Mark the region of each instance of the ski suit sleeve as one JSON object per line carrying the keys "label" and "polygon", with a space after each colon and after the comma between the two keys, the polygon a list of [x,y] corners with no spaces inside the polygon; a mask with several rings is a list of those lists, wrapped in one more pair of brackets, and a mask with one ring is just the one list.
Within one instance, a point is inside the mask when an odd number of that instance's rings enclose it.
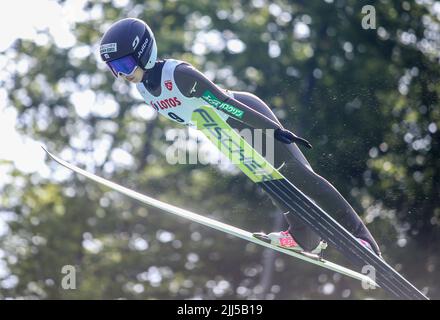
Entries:
{"label": "ski suit sleeve", "polygon": [[231,117],[252,127],[258,129],[279,129],[284,130],[282,125],[270,119],[246,105],[227,95],[224,91],[191,65],[187,64],[181,64],[176,68],[174,76],[177,85],[180,91],[187,97],[196,97],[204,99],[210,105],[227,114]]}
{"label": "ski suit sleeve", "polygon": [[308,141],[283,128],[279,122],[276,122],[257,111],[253,108],[227,95],[224,91],[203,75],[203,74],[187,63],[184,63],[177,66],[175,70],[174,77],[178,88],[186,97],[195,97],[204,99],[208,104],[225,113],[231,117],[255,129],[274,129],[274,138],[286,144],[297,143],[309,148],[313,147]]}

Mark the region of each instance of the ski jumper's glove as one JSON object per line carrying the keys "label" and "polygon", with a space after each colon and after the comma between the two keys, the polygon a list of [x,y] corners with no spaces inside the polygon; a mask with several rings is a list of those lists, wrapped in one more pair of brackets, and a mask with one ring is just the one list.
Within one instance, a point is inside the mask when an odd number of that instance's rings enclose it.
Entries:
{"label": "ski jumper's glove", "polygon": [[304,146],[310,149],[312,148],[312,145],[306,140],[302,138],[297,136],[289,130],[281,128],[279,128],[275,130],[274,135],[275,139],[276,139],[281,142],[287,144],[296,143]]}

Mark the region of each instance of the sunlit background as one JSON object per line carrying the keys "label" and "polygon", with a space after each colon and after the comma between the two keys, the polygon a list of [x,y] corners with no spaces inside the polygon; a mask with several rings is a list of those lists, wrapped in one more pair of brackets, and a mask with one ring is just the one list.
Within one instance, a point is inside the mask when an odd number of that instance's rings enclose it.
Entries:
{"label": "sunlit background", "polygon": [[[134,88],[112,77],[98,56],[99,37],[110,24],[119,18],[138,17],[149,22],[158,39],[159,56],[189,61],[222,87],[253,92],[269,103],[286,126],[310,139],[316,148],[306,154],[317,171],[332,182],[359,212],[381,244],[385,256],[394,266],[433,298],[440,298],[439,248],[440,238],[439,109],[440,1],[381,1],[377,5],[377,29],[367,31],[360,28],[362,1],[340,0],[312,1],[182,1],[83,1],[15,0],[5,3],[0,11],[0,273],[0,298],[233,298],[295,299],[302,298],[334,299],[385,298],[384,293],[363,292],[357,282],[279,256],[198,226],[169,217],[80,179],[49,161],[40,146],[44,145],[63,158],[124,185],[251,231],[271,231],[282,226],[278,212],[264,195],[230,166],[166,165],[166,149],[178,128],[157,116],[152,108],[148,108]],[[77,265],[81,275],[79,288],[73,293],[59,288],[61,265]],[[330,257],[348,263],[331,250]],[[192,143],[199,136],[193,132]]]}

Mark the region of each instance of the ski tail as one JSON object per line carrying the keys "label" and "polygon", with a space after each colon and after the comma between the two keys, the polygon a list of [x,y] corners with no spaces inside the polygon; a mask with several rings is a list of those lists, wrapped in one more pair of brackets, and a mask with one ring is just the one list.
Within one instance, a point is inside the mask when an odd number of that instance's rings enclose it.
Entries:
{"label": "ski tail", "polygon": [[338,250],[360,268],[367,266],[373,268],[376,274],[376,281],[379,285],[398,299],[409,299],[424,300],[428,298],[406,279],[380,258],[376,254],[362,246],[352,235],[341,226],[330,216],[312,202],[287,180],[281,180],[277,181],[269,181],[260,183],[260,186],[268,193],[276,199],[288,207],[310,227]]}

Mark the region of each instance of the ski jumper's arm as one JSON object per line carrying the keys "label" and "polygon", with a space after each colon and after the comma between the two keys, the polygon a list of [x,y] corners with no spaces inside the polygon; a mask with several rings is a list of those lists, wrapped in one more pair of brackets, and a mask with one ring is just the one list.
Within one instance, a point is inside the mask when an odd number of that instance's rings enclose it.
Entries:
{"label": "ski jumper's arm", "polygon": [[[250,107],[227,95],[224,90],[219,87],[207,78],[199,71],[190,65],[185,63],[177,66],[174,73],[174,78],[179,89],[185,96],[190,97],[204,98],[208,104],[214,107],[227,114],[231,117],[253,128],[260,129],[283,129],[282,125],[272,120]],[[228,105],[233,107],[228,108]]]}
{"label": "ski jumper's arm", "polygon": [[257,111],[253,108],[227,95],[225,92],[196,69],[187,63],[184,63],[177,66],[174,72],[174,79],[179,89],[185,96],[190,97],[202,98],[209,104],[233,118],[245,124],[250,127],[257,129],[274,129],[274,138],[286,144],[296,142],[311,149],[311,144],[306,140],[283,128],[279,121],[274,121],[263,114]]}

